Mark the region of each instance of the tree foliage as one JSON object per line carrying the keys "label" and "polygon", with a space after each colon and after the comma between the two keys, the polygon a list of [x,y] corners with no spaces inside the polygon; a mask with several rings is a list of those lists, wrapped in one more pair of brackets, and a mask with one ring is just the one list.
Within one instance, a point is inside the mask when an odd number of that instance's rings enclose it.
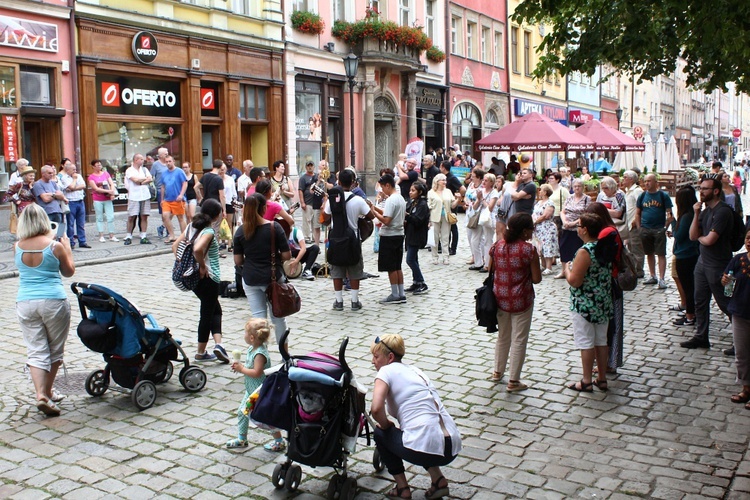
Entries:
{"label": "tree foliage", "polygon": [[735,82],[737,91],[750,92],[750,0],[523,0],[512,17],[514,22],[535,25],[544,24],[546,30],[539,48],[540,60],[533,74],[539,79],[556,72],[565,75],[576,70],[592,76],[599,65],[608,64],[619,73],[635,75],[641,80],[650,80],[659,75],[671,74],[674,70],[679,56],[686,60],[687,85],[712,90],[718,87],[726,91],[726,83]]}

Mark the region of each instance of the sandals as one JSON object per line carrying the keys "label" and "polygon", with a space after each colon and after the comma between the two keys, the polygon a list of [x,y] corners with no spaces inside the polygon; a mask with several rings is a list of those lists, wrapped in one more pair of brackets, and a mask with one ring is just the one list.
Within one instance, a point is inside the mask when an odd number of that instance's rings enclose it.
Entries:
{"label": "sandals", "polygon": [[52,401],[47,399],[37,400],[36,406],[39,410],[47,416],[59,416],[61,412],[60,408]]}
{"label": "sandals", "polygon": [[286,450],[286,443],[282,440],[274,440],[264,445],[264,449],[268,451],[276,452],[280,452]]}
{"label": "sandals", "polygon": [[50,400],[56,403],[60,402],[66,398],[66,395],[58,392],[53,388],[51,392],[51,397],[49,397]]}
{"label": "sandals", "polygon": [[506,388],[506,391],[510,393],[519,392],[528,389],[527,385],[522,383],[519,381],[509,381],[509,382]]}
{"label": "sandals", "polygon": [[226,447],[230,449],[235,448],[243,448],[248,446],[248,441],[246,440],[242,440],[238,438],[237,438],[227,441],[226,446]]}
{"label": "sandals", "polygon": [[[425,498],[429,500],[438,499],[449,495],[448,481],[442,476],[432,483],[431,487],[425,492]],[[440,486],[441,481],[445,482],[443,487]]]}
{"label": "sandals", "polygon": [[593,388],[594,382],[588,384],[584,383],[583,379],[580,381],[567,386],[567,388],[580,392],[584,392],[593,393]]}
{"label": "sandals", "polygon": [[493,372],[492,376],[490,378],[491,381],[496,382],[500,381],[502,378],[502,374],[498,372]]}
{"label": "sandals", "polygon": [[745,391],[741,391],[741,392],[735,395],[732,395],[730,399],[734,403],[746,403],[750,402],[750,392]]}
{"label": "sandals", "polygon": [[[400,489],[396,486],[386,494],[386,498],[401,499],[411,499],[412,497],[409,485]],[[404,492],[408,494],[407,496],[403,496]]]}
{"label": "sandals", "polygon": [[599,389],[604,392],[608,391],[608,384],[607,380],[599,381],[601,380],[595,379],[592,383]]}

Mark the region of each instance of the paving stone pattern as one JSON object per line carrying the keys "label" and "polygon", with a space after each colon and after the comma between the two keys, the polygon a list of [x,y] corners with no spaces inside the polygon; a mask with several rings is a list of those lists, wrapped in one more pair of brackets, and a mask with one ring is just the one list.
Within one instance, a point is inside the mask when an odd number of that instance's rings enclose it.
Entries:
{"label": "paving stone pattern", "polygon": [[[503,383],[490,382],[495,338],[475,326],[473,297],[484,276],[466,269],[469,255],[463,233],[459,252],[449,266],[433,266],[426,250],[419,254],[430,291],[401,305],[378,305],[389,292],[386,274],[362,282],[362,312],[351,312],[346,294],[344,313],[332,311],[332,280],[295,281],[304,301],[302,311],[290,318],[290,350],[296,355],[314,350],[335,353],[344,334],[350,337],[347,359],[360,380],[371,387],[374,374],[368,347],[376,335],[398,332],[406,338],[406,361],[421,367],[433,380],[462,432],[464,449],[444,472],[451,482],[451,497],[465,499],[538,498],[656,498],[661,499],[750,498],[750,461],[746,458],[750,412],[728,400],[736,390],[733,361],[720,352],[732,343],[728,322],[713,308],[712,349],[688,351],[677,346],[691,330],[672,326],[667,307],[678,299],[673,285],[666,292],[642,285],[626,296],[625,365],[611,382],[608,393],[579,394],[563,386],[580,378],[580,355],[573,347],[568,308],[568,288],[563,281],[546,277],[538,287],[527,359],[521,379],[531,387],[523,393],[506,394]],[[205,390],[195,395],[185,392],[175,378],[160,387],[155,406],[139,413],[126,395],[109,390],[102,398],[91,398],[79,387],[85,374],[103,365],[100,355],[85,350],[74,332],[80,318],[76,300],[70,294],[73,318],[65,359],[70,392],[59,418],[44,418],[33,405],[33,388],[23,368],[25,352],[12,301],[19,278],[0,279],[0,293],[8,299],[1,306],[8,368],[0,378],[0,498],[66,499],[125,498],[323,498],[332,469],[303,467],[303,479],[297,494],[274,489],[269,477],[282,456],[262,450],[269,433],[251,430],[249,449],[227,450],[223,444],[236,434],[235,412],[243,390],[242,381],[223,364],[202,364],[209,377]],[[73,280],[109,286],[169,327],[191,356],[195,353],[198,301],[193,294],[180,292],[169,281],[169,254],[79,267]],[[371,464],[372,450],[363,440],[350,461],[350,471],[359,481],[358,499],[380,499],[393,485],[387,473],[375,473]],[[244,299],[223,299],[225,347],[244,349],[241,330],[250,312]],[[417,500],[430,484],[424,472],[411,466],[407,472]],[[377,268],[371,242],[365,242],[366,269],[373,273]],[[222,276],[233,276],[232,258],[222,259]],[[278,352],[271,348],[273,362],[281,360]]]}

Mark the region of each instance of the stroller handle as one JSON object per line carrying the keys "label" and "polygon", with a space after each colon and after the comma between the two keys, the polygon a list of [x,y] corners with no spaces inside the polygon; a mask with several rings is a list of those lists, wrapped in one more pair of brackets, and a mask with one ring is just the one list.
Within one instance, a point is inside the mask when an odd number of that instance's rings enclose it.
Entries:
{"label": "stroller handle", "polygon": [[93,284],[89,284],[81,282],[73,282],[70,286],[71,289],[76,296],[79,296],[81,292],[77,288],[85,289],[89,289],[103,296],[108,297],[109,301],[112,305],[116,305],[115,299],[111,297],[110,293],[97,285]]}
{"label": "stroller handle", "polygon": [[[342,340],[340,345],[339,352],[339,361],[342,367],[348,372],[350,371],[350,367],[346,361],[346,350],[349,341],[349,337],[345,336]],[[290,333],[290,330],[286,330],[279,340],[278,345],[280,354],[285,362],[289,360],[290,356],[286,347],[288,337]]]}

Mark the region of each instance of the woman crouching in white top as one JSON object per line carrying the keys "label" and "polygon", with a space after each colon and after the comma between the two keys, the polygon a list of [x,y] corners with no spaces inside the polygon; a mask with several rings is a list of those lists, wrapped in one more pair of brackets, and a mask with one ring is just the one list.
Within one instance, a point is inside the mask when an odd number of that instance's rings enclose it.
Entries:
{"label": "woman crouching in white top", "polygon": [[[449,494],[448,482],[443,476],[439,467],[451,463],[461,450],[461,438],[455,423],[444,407],[435,388],[426,376],[418,368],[401,363],[405,350],[403,338],[397,334],[388,334],[376,338],[371,347],[372,362],[377,370],[371,410],[372,416],[377,423],[374,433],[376,446],[383,463],[395,480],[397,485],[385,495],[390,498],[412,499],[411,491],[405,475],[403,460],[425,468],[430,475],[432,485],[425,494],[426,499],[440,498]],[[389,415],[397,420],[398,427],[389,419]]]}

